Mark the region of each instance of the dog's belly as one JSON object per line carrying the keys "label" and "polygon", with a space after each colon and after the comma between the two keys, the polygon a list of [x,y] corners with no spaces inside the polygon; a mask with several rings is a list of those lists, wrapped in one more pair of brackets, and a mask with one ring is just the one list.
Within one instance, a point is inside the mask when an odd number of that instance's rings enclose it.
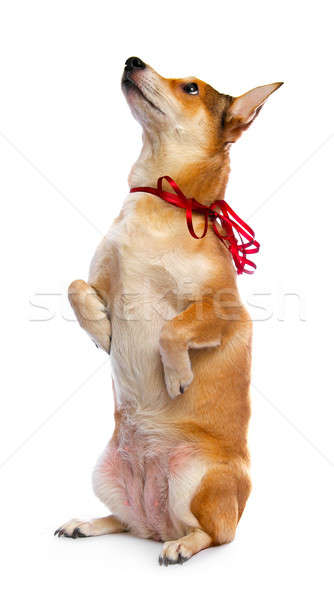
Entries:
{"label": "dog's belly", "polygon": [[190,508],[191,500],[206,470],[206,465],[201,461],[192,447],[184,443],[168,447],[164,440],[154,440],[153,434],[149,439],[133,430],[121,431],[118,437],[119,443],[112,440],[107,447],[96,467],[93,478],[95,494],[108,506],[110,511],[122,521],[135,535],[161,540],[176,539],[184,535],[192,528],[198,526],[197,520],[191,512]]}
{"label": "dog's belly", "polygon": [[[122,425],[118,424],[116,433],[101,458],[94,473],[94,488],[97,495],[108,507],[110,511],[138,536],[164,540],[179,538],[199,523],[190,510],[191,500],[207,468],[195,449],[182,442],[175,443],[175,431],[167,432],[163,424],[165,410],[172,402],[167,393],[159,348],[159,340],[163,325],[185,309],[194,291],[185,274],[189,272],[189,263],[173,253],[157,252],[157,258],[147,260],[147,247],[154,245],[147,242],[142,256],[136,246],[136,253],[118,254],[119,284],[110,306],[112,337],[110,356],[116,393],[116,412],[122,416]],[[185,289],[180,285],[185,281]]]}

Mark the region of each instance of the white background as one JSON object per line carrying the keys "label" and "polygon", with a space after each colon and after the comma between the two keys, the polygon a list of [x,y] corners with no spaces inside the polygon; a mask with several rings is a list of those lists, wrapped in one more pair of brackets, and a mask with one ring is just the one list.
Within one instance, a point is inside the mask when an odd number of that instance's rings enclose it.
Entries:
{"label": "white background", "polygon": [[[3,354],[0,447],[2,593],[4,598],[134,598],[207,597],[214,593],[226,598],[332,598],[333,528],[333,297],[332,293],[333,253],[333,17],[330,2],[186,2],[137,2],[12,0],[0,3],[0,162]],[[120,78],[125,58],[137,54],[165,76],[197,75],[225,93],[237,95],[257,85],[283,80],[286,84],[271,97],[254,125],[232,149],[232,173],[226,199],[254,228],[262,246],[256,275],[240,277],[241,292],[255,320],[253,379],[253,414],[250,432],[254,489],[233,544],[201,552],[182,567],[158,567],[160,544],[123,535],[74,540],[52,538],[53,530],[70,517],[97,517],[108,513],[91,491],[90,477],[96,459],[113,431],[113,411],[110,374],[106,355],[98,351],[74,321],[65,296],[68,283],[77,278],[85,278],[95,246],[119,210],[127,189],[127,174],[140,149],[140,131],[120,92]]]}

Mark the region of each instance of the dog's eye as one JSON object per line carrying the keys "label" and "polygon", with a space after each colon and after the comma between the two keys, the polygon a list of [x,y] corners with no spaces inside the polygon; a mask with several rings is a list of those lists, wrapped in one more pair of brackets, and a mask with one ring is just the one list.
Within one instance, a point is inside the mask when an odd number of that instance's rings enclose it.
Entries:
{"label": "dog's eye", "polygon": [[183,89],[187,94],[195,95],[199,93],[198,86],[196,83],[192,82],[193,83],[189,83],[184,86]]}

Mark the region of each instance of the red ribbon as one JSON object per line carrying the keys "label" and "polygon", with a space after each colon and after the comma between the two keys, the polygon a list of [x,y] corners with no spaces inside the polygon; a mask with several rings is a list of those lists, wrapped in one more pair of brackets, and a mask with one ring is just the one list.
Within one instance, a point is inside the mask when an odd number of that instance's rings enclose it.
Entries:
{"label": "red ribbon", "polygon": [[[259,252],[260,244],[255,239],[254,231],[239,217],[225,201],[221,200],[216,200],[208,207],[198,202],[193,198],[187,198],[172,178],[168,176],[163,176],[158,179],[157,184],[157,188],[147,187],[135,187],[130,189],[130,193],[137,192],[145,192],[155,195],[169,203],[186,210],[186,218],[188,229],[193,238],[198,239],[204,238],[207,233],[209,220],[211,220],[213,231],[229,250],[231,254],[238,274],[246,273],[251,275],[256,268],[255,263],[247,258],[247,255]],[[193,227],[192,216],[193,211],[203,214],[205,220],[202,235],[198,236],[195,232]],[[174,190],[175,193],[164,191],[162,188],[164,178]],[[217,226],[217,221],[226,232],[226,235],[222,235]],[[239,244],[236,235],[239,237]]]}

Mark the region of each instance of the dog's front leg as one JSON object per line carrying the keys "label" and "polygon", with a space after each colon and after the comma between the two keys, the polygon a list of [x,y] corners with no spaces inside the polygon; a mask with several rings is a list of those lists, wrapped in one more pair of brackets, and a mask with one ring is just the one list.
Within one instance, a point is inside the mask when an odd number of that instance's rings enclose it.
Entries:
{"label": "dog's front leg", "polygon": [[70,285],[68,293],[70,302],[73,309],[81,326],[89,335],[92,338],[96,345],[102,348],[109,354],[111,341],[111,325],[106,305],[97,290],[82,280],[76,280]]}
{"label": "dog's front leg", "polygon": [[232,333],[237,323],[244,319],[244,311],[241,306],[234,305],[233,308],[227,308],[213,298],[209,297],[197,302],[192,303],[186,310],[163,326],[160,337],[160,352],[164,368],[165,380],[168,393],[173,398],[184,392],[193,380],[193,376],[189,354],[189,349],[197,349],[213,347],[220,345],[223,337],[225,342]]}

